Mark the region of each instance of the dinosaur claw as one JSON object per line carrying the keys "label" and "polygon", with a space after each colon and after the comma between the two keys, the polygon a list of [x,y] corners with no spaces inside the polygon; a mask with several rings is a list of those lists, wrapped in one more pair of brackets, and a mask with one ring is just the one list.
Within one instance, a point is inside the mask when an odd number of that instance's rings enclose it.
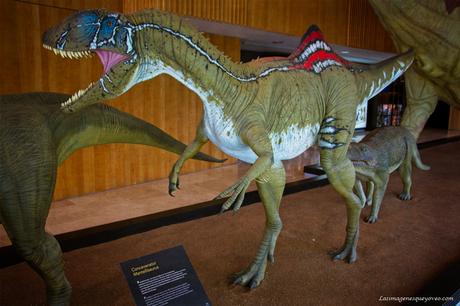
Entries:
{"label": "dinosaur claw", "polygon": [[232,284],[235,285],[243,285],[243,281],[241,275],[241,273],[237,273],[233,275],[232,276]]}
{"label": "dinosaur claw", "polygon": [[174,193],[175,192],[179,189],[177,185],[177,182],[176,184],[171,182],[170,182],[168,187],[168,191],[169,195],[173,197],[175,196]]}
{"label": "dinosaur claw", "polygon": [[251,289],[255,289],[257,286],[258,288],[258,286],[257,282],[254,281],[253,280],[250,284],[249,288]]}

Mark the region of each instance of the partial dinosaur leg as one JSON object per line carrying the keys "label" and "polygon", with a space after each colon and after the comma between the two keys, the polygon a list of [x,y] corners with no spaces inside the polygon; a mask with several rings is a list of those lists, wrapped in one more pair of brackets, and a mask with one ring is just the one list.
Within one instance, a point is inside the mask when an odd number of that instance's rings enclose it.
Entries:
{"label": "partial dinosaur leg", "polygon": [[331,254],[334,260],[345,260],[350,263],[354,262],[357,258],[356,250],[359,234],[359,218],[362,208],[360,199],[352,191],[355,173],[351,161],[345,158],[335,160],[331,163],[327,162],[327,160],[331,159],[332,152],[323,150],[321,153],[321,158],[323,166],[328,176],[329,182],[344,199],[347,206],[347,223],[346,230],[347,234],[344,244],[341,249]]}
{"label": "partial dinosaur leg", "polygon": [[371,204],[372,206],[374,190],[375,187],[373,182],[372,181],[368,181],[367,184],[367,192],[366,205],[370,206]]}
{"label": "partial dinosaur leg", "polygon": [[404,201],[409,200],[411,199],[411,195],[410,192],[412,183],[411,179],[412,167],[411,153],[407,152],[405,159],[401,165],[399,169],[400,176],[403,183],[403,190],[401,194],[400,192],[399,199],[400,199]]}
{"label": "partial dinosaur leg", "polygon": [[[64,274],[62,255],[60,247],[54,237],[46,233],[44,229],[46,218],[48,213],[55,181],[55,166],[53,171],[47,163],[36,166],[41,168],[41,171],[28,169],[20,176],[2,183],[2,192],[0,192],[0,213],[3,224],[16,250],[26,261],[44,279],[47,289],[47,304],[52,305],[68,305],[70,300],[71,287]],[[25,176],[30,171],[34,174]]]}
{"label": "partial dinosaur leg", "polygon": [[320,132],[320,146],[321,150],[320,155],[321,163],[328,177],[329,181],[334,188],[345,200],[347,207],[347,223],[346,230],[347,234],[343,247],[338,251],[331,253],[333,259],[338,260],[345,260],[351,263],[355,261],[357,257],[356,252],[356,246],[358,241],[359,231],[359,218],[362,207],[359,197],[354,194],[353,189],[356,177],[354,168],[352,163],[347,157],[348,144],[350,143],[354,124],[354,118],[349,118],[349,120],[337,120],[336,115],[326,117],[323,122]]}
{"label": "partial dinosaur leg", "polygon": [[435,109],[438,99],[434,86],[431,82],[423,78],[412,68],[411,68],[405,72],[405,80],[407,103],[402,119],[401,125],[407,128],[411,132],[415,139],[417,139],[430,115],[432,114]]}
{"label": "partial dinosaur leg", "polygon": [[172,197],[174,192],[179,188],[179,174],[182,167],[185,161],[191,158],[197,154],[200,150],[204,144],[208,142],[208,139],[205,133],[204,128],[204,124],[203,119],[197,129],[195,138],[193,142],[189,145],[187,147],[181,155],[177,162],[174,165],[169,175],[169,193]]}
{"label": "partial dinosaur leg", "polygon": [[363,206],[366,202],[367,200],[366,195],[363,188],[361,180],[357,179],[356,179],[355,183],[354,190],[357,194],[358,195]]}
{"label": "partial dinosaur leg", "polygon": [[378,171],[372,179],[375,185],[373,195],[371,212],[369,216],[365,220],[366,222],[371,223],[375,223],[377,220],[380,207],[382,201],[386,190],[389,178],[389,174],[384,171]]}
{"label": "partial dinosaur leg", "polygon": [[244,128],[241,135],[242,139],[254,152],[258,157],[254,163],[243,177],[235,184],[220,194],[217,198],[229,197],[222,207],[222,212],[234,205],[234,212],[239,209],[244,199],[245,193],[251,181],[256,180],[258,188],[266,213],[266,225],[263,239],[253,263],[245,270],[236,276],[234,282],[236,284],[247,285],[251,288],[257,287],[264,278],[267,261],[267,259],[274,261],[273,255],[277,238],[282,226],[278,211],[285,183],[285,174],[282,162],[273,160],[273,152],[270,139],[262,123],[258,121],[249,121],[244,124]]}
{"label": "partial dinosaur leg", "polygon": [[264,236],[254,261],[243,271],[236,275],[234,281],[235,284],[247,285],[251,288],[255,288],[261,283],[264,278],[267,263],[267,259],[274,263],[274,254],[277,238],[282,228],[282,222],[279,215],[279,208],[285,184],[285,172],[282,164],[268,170],[256,179],[259,194],[263,203],[266,215],[266,222]]}

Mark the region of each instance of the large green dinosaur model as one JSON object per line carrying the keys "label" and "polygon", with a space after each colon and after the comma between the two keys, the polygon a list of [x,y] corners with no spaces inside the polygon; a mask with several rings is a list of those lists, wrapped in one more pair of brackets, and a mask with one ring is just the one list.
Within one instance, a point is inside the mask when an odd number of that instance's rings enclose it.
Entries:
{"label": "large green dinosaur model", "polygon": [[195,30],[185,24],[176,16],[158,11],[148,10],[126,15],[100,10],[77,12],[46,32],[43,37],[44,46],[63,56],[77,57],[97,53],[104,65],[104,74],[98,81],[90,84],[88,88],[76,93],[61,106],[67,111],[75,111],[93,103],[120,95],[136,84],[164,73],[169,74],[193,91],[201,98],[204,106],[204,116],[194,140],[176,163],[170,175],[170,193],[176,189],[179,170],[185,161],[196,153],[209,139],[226,153],[243,161],[253,164],[241,180],[220,194],[218,198],[229,197],[223,205],[223,211],[234,205],[235,210],[239,209],[251,180],[256,180],[267,218],[263,239],[253,263],[235,278],[235,283],[257,287],[264,278],[267,260],[273,261],[276,241],[282,225],[278,211],[285,183],[285,172],[281,161],[296,157],[319,139],[321,162],[333,186],[343,197],[347,204],[348,219],[346,240],[342,248],[333,257],[337,259],[347,259],[350,263],[356,259],[356,248],[361,201],[353,192],[355,177],[353,165],[347,157],[347,148],[353,134],[357,106],[378,93],[407,69],[414,58],[410,52],[364,70],[349,64],[333,52],[316,27],[311,27],[297,50],[290,57],[263,59],[246,64],[236,64],[227,58]]}
{"label": "large green dinosaur model", "polygon": [[[372,205],[371,214],[366,218],[366,222],[373,223],[377,222],[379,209],[386,189],[390,174],[398,169],[403,183],[403,192],[398,196],[402,200],[410,200],[411,196],[410,191],[412,183],[411,177],[412,167],[412,161],[420,169],[429,171],[430,167],[425,165],[421,162],[419,153],[416,142],[410,131],[403,127],[385,127],[373,131],[367,135],[358,143],[351,143],[348,150],[347,156],[352,162],[356,172],[357,181],[356,188],[363,201],[367,202],[368,205]],[[366,197],[362,188],[361,181],[368,182],[368,192]]]}
{"label": "large green dinosaur model", "polygon": [[[45,232],[45,224],[54,191],[57,167],[75,151],[81,148],[98,144],[113,143],[128,143],[143,144],[164,149],[179,154],[185,149],[184,145],[153,125],[104,104],[93,105],[77,113],[67,114],[60,111],[60,104],[67,99],[69,95],[50,93],[32,93],[28,94],[4,95],[0,97],[0,220],[18,253],[39,273],[46,283],[48,296],[48,304],[53,305],[69,304],[71,288],[64,274],[61,249],[53,236]],[[200,152],[196,159],[216,162],[217,160]]]}
{"label": "large green dinosaur model", "polygon": [[415,52],[415,64],[405,73],[407,104],[401,124],[410,130],[417,139],[427,120],[436,107],[438,98],[456,107],[460,107],[460,9],[456,8],[460,3],[455,0],[369,0],[385,28],[390,34],[397,48],[400,53],[412,48]]}

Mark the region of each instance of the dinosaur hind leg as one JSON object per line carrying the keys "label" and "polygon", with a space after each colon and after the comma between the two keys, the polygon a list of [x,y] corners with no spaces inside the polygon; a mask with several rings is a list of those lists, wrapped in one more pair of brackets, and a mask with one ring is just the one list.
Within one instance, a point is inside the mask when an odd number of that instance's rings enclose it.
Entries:
{"label": "dinosaur hind leg", "polygon": [[415,139],[417,139],[430,115],[434,112],[438,99],[435,89],[432,83],[419,75],[412,67],[405,74],[405,83],[407,99],[407,105],[402,118],[401,126],[403,126],[410,130]]}
{"label": "dinosaur hind leg", "polygon": [[62,254],[59,244],[54,237],[45,232],[44,227],[51,200],[52,190],[54,187],[54,176],[52,176],[52,184],[48,184],[45,188],[42,184],[40,190],[32,188],[9,188],[9,193],[0,192],[0,213],[3,224],[17,252],[45,281],[47,290],[47,303],[50,305],[68,305],[70,299],[71,287],[64,274]]}
{"label": "dinosaur hind leg", "polygon": [[[359,218],[364,202],[362,203],[359,197],[352,191],[355,184],[356,176],[355,169],[352,163],[347,156],[347,150],[353,133],[354,121],[354,113],[340,108],[335,110],[331,114],[324,119],[320,131],[320,139],[319,144],[321,149],[320,154],[321,164],[325,171],[331,184],[346,202],[347,216],[346,237],[345,242],[340,250],[331,253],[333,260],[345,260],[350,263],[354,262],[357,258],[356,249],[359,233]],[[336,119],[340,113],[341,119]],[[338,109],[342,111],[337,115]]]}
{"label": "dinosaur hind leg", "polygon": [[253,262],[243,271],[235,275],[234,284],[248,285],[251,288],[255,288],[261,283],[264,278],[267,260],[274,261],[274,252],[278,236],[282,228],[282,222],[279,215],[279,208],[285,184],[285,172],[282,164],[281,167],[273,168],[265,172],[256,180],[258,191],[265,209],[266,219],[266,225],[263,239],[256,256]]}
{"label": "dinosaur hind leg", "polygon": [[404,201],[410,200],[412,198],[410,193],[411,189],[412,182],[411,178],[412,168],[412,162],[411,157],[409,152],[408,152],[405,159],[401,165],[399,169],[400,176],[403,183],[403,190],[399,195],[399,199],[400,199]]}

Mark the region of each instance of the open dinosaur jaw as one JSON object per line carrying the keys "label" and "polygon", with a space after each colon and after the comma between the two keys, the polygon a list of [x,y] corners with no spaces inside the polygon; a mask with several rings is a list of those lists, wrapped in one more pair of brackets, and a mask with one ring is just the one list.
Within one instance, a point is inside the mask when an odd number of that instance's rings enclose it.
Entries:
{"label": "open dinosaur jaw", "polygon": [[[108,75],[112,68],[124,61],[130,59],[130,56],[125,55],[110,51],[104,50],[92,50],[76,51],[72,51],[57,49],[43,43],[44,48],[52,51],[56,54],[62,56],[60,57],[75,59],[87,58],[92,57],[95,52],[101,61],[103,68],[103,73],[101,77],[98,81],[90,83],[87,88],[81,89],[76,92],[66,101],[61,104],[61,108],[66,110],[71,111],[71,107],[91,89],[95,87],[99,83],[103,82],[104,77],[110,80],[110,78]],[[99,97],[102,99],[103,97]]]}
{"label": "open dinosaur jaw", "polygon": [[68,51],[51,47],[51,46],[44,44],[43,45],[44,48],[54,52],[56,55],[60,55],[61,57],[75,59],[85,58],[92,57],[92,52],[87,50],[85,51]]}

